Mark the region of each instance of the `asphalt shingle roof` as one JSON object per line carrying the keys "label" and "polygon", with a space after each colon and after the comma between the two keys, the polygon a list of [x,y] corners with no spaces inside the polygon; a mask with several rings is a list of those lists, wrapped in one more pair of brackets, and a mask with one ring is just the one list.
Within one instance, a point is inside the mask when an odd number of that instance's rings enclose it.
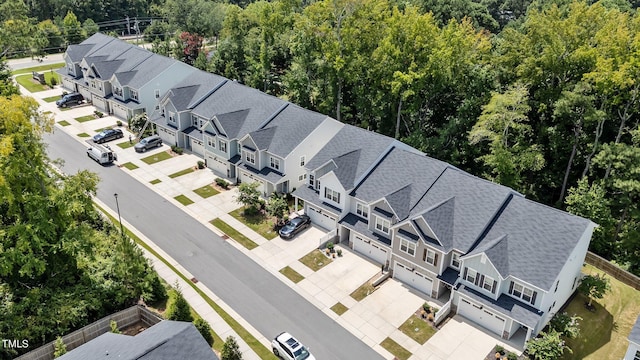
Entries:
{"label": "asphalt shingle roof", "polygon": [[551,290],[558,275],[583,234],[591,224],[589,220],[531,201],[522,197],[514,196],[509,202],[502,213],[489,230],[479,246],[468,255],[484,252],[494,265],[498,266],[504,271],[503,276],[510,275],[527,282],[544,290]]}
{"label": "asphalt shingle roof", "polygon": [[218,360],[218,358],[205,341],[192,323],[165,320],[134,336],[106,333],[58,358],[62,360],[84,360],[88,359],[97,360],[105,359],[134,360],[152,359],[159,360],[187,359],[194,360]]}
{"label": "asphalt shingle roof", "polygon": [[[452,197],[437,205],[424,213],[423,217],[426,222],[431,228],[437,238],[437,240],[445,251],[453,249],[454,239],[453,233],[455,228],[454,224],[456,220],[461,221],[465,221],[462,219],[456,219],[455,214],[455,198]],[[416,224],[417,228],[420,225]]]}
{"label": "asphalt shingle roof", "polygon": [[640,317],[639,315],[628,337],[628,340],[638,345],[640,345]]}
{"label": "asphalt shingle roof", "polygon": [[192,108],[228,80],[226,78],[200,70],[196,70],[186,77],[174,87],[170,91],[169,97],[177,111],[183,111]]}
{"label": "asphalt shingle roof", "polygon": [[80,44],[75,44],[69,45],[65,53],[66,53],[73,62],[76,63],[80,62],[86,55],[95,50],[107,44],[112,41],[116,40],[115,38],[99,33],[97,33],[86,39]]}

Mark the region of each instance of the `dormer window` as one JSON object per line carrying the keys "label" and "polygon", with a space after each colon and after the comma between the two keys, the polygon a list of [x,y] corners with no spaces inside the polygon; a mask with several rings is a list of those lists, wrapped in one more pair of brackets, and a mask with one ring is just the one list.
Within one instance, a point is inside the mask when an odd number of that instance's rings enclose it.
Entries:
{"label": "dormer window", "polygon": [[207,138],[207,145],[212,148],[215,148],[215,139],[209,138]]}
{"label": "dormer window", "polygon": [[309,186],[313,187],[315,183],[314,176],[315,175],[311,174],[309,176]]}
{"label": "dormer window", "polygon": [[255,153],[247,151],[244,151],[245,157],[244,155],[244,160],[249,163],[255,165]]}
{"label": "dormer window", "polygon": [[356,213],[360,216],[366,219],[368,218],[368,206],[365,206],[367,205],[361,203],[357,203],[356,206]]}
{"label": "dormer window", "polygon": [[386,234],[389,234],[390,225],[390,221],[376,216],[375,229]]}
{"label": "dormer window", "polygon": [[118,87],[114,88],[114,94],[120,97],[123,97],[123,92],[122,88]]}
{"label": "dormer window", "polygon": [[158,99],[160,96],[160,91],[159,89],[155,89],[155,90],[154,94],[156,99]]}
{"label": "dormer window", "polygon": [[132,90],[130,91],[131,97],[133,100],[138,101],[138,92],[134,90]]}
{"label": "dormer window", "polygon": [[460,265],[460,255],[457,253],[453,252],[452,255],[451,262],[451,266],[456,269],[459,269]]}
{"label": "dormer window", "polygon": [[279,170],[280,168],[280,160],[276,158],[272,157],[270,157],[270,167],[276,170]]}
{"label": "dormer window", "polygon": [[169,113],[169,122],[176,124],[174,123],[176,123],[175,114],[176,113],[170,112]]}

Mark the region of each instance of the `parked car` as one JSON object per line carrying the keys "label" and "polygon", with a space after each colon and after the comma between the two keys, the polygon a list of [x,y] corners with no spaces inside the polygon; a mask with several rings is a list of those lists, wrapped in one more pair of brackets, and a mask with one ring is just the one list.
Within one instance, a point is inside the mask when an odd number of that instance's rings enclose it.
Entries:
{"label": "parked car", "polygon": [[84,99],[84,98],[81,94],[77,93],[71,93],[65,95],[60,99],[56,101],[56,105],[59,107],[67,107],[73,105],[77,105],[83,103]]}
{"label": "parked car", "polygon": [[157,135],[153,135],[143,139],[137,144],[134,147],[135,151],[138,152],[145,152],[149,149],[162,146],[162,139]]}
{"label": "parked car", "polygon": [[93,137],[93,141],[98,144],[102,143],[121,138],[123,137],[123,133],[122,130],[118,129],[105,129]]}
{"label": "parked car", "polygon": [[281,359],[290,360],[315,360],[315,358],[309,351],[309,350],[290,334],[286,332],[281,332],[272,342],[272,349],[274,354]]}
{"label": "parked car", "polygon": [[311,225],[311,221],[308,215],[301,215],[286,222],[286,224],[279,231],[279,236],[286,239],[291,238],[304,229]]}

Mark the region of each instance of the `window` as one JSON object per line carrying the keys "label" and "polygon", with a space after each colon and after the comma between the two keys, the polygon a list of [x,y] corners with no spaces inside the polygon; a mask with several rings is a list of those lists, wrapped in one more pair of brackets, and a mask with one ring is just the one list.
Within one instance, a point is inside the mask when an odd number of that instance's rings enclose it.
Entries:
{"label": "window", "polygon": [[423,261],[434,266],[437,266],[438,255],[435,251],[428,249],[424,249],[423,256]]}
{"label": "window", "polygon": [[634,358],[634,360],[640,360],[640,351],[636,351]]}
{"label": "window", "polygon": [[482,288],[492,293],[495,293],[495,290],[497,283],[494,279],[488,276],[484,276],[484,280],[482,286]]}
{"label": "window", "polygon": [[237,154],[241,154],[241,145],[238,141],[237,146]]}
{"label": "window", "polygon": [[365,205],[361,203],[357,203],[356,208],[356,213],[365,219],[368,218],[368,206]]}
{"label": "window", "polygon": [[156,112],[157,111],[160,109],[160,105],[156,105],[155,108]]}
{"label": "window", "polygon": [[274,169],[279,170],[280,168],[280,160],[276,158],[272,157],[270,159],[270,167]]}
{"label": "window", "polygon": [[215,148],[215,140],[210,138],[207,138],[207,145],[210,147]]}
{"label": "window", "polygon": [[245,157],[245,161],[254,165],[255,165],[255,153],[247,151],[244,151]]}
{"label": "window", "polygon": [[459,269],[460,265],[460,261],[459,256],[461,256],[457,253],[453,252],[452,255],[451,264],[453,268]]}
{"label": "window", "polygon": [[314,175],[310,174],[309,177],[309,186],[312,186],[313,188],[314,184]]}
{"label": "window", "polygon": [[160,91],[161,90],[157,89],[155,91],[155,97],[157,100],[160,96]]}
{"label": "window", "polygon": [[130,91],[131,97],[132,99],[136,101],[138,101],[138,95],[137,91],[133,90]]}
{"label": "window", "polygon": [[174,123],[176,122],[175,115],[175,113],[171,112],[169,112],[169,122]]}
{"label": "window", "polygon": [[413,242],[406,239],[401,239],[400,246],[400,250],[412,256],[415,256],[416,247],[416,243]]}
{"label": "window", "polygon": [[301,182],[305,180],[306,180],[307,176],[306,172],[305,174],[300,175],[299,177],[299,181]]}
{"label": "window", "polygon": [[537,296],[537,292],[522,285],[511,281],[509,290],[509,294],[517,298],[519,298],[529,303],[534,304]]}
{"label": "window", "polygon": [[301,156],[300,161],[300,166],[304,166],[306,162],[305,156]]}
{"label": "window", "polygon": [[559,284],[559,280],[557,280],[555,287],[554,293],[555,292],[557,292]]}
{"label": "window", "polygon": [[320,187],[320,181],[318,181],[320,180],[316,181],[315,186],[315,190],[319,191]]}
{"label": "window", "polygon": [[465,270],[466,274],[466,276],[465,278],[467,281],[475,284],[476,282],[477,277],[477,273],[475,270],[466,268],[468,269]]}
{"label": "window", "polygon": [[123,92],[122,89],[123,88],[118,87],[114,88],[114,94],[118,96],[118,97],[122,97],[123,96]]}
{"label": "window", "polygon": [[340,193],[331,189],[327,188],[325,188],[325,198],[330,200],[334,202],[339,204],[340,202]]}
{"label": "window", "polygon": [[227,152],[227,143],[223,141],[219,140],[218,143],[219,150],[225,153]]}
{"label": "window", "polygon": [[376,230],[380,231],[384,233],[389,234],[390,222],[387,220],[376,216],[376,221],[375,226]]}

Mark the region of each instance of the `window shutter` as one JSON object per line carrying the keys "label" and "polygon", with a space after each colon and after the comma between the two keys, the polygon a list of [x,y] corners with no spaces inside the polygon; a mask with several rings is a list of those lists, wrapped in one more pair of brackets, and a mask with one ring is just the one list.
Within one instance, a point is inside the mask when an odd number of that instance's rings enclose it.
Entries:
{"label": "window shutter", "polygon": [[511,280],[509,290],[509,294],[513,294],[514,282],[512,281]]}
{"label": "window shutter", "polygon": [[467,275],[467,271],[468,269],[466,266],[464,269],[463,275],[463,279],[466,280]]}
{"label": "window shutter", "polygon": [[438,260],[438,253],[434,253],[434,262],[433,266],[437,266]]}
{"label": "window shutter", "polygon": [[484,280],[484,275],[480,275],[479,278],[477,275],[475,281],[475,285],[478,286],[482,287]]}
{"label": "window shutter", "polygon": [[538,292],[534,291],[532,296],[531,303],[531,304],[535,304],[536,299],[537,295],[537,293]]}
{"label": "window shutter", "polygon": [[491,290],[491,292],[495,294],[497,283],[496,279],[495,281],[494,279],[493,284]]}
{"label": "window shutter", "polygon": [[423,252],[423,256],[422,260],[425,262],[426,262],[427,250],[428,249],[424,249]]}

